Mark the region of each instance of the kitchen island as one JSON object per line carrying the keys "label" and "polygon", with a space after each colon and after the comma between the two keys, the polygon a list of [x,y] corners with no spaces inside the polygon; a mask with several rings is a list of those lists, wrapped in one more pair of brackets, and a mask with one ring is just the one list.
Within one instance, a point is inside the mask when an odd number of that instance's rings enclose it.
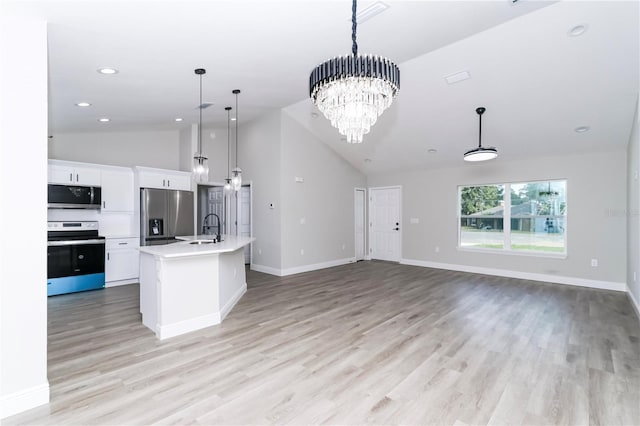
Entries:
{"label": "kitchen island", "polygon": [[143,324],[155,332],[158,339],[162,340],[221,323],[224,318],[247,290],[243,248],[252,242],[255,238],[227,235],[222,235],[222,242],[210,243],[214,237],[210,235],[176,237],[186,241],[172,244],[140,247],[140,310]]}

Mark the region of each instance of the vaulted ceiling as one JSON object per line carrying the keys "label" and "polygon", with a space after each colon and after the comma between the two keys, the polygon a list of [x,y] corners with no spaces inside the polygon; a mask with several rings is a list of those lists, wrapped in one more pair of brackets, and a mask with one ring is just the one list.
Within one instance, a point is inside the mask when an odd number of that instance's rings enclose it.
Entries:
{"label": "vaulted ceiling", "polygon": [[[226,122],[224,107],[233,104],[232,89],[241,88],[241,123],[272,110],[282,108],[360,170],[369,173],[424,167],[441,167],[462,163],[462,153],[477,144],[477,106],[487,107],[483,120],[483,145],[496,146],[501,154],[498,161],[597,150],[623,149],[627,143],[638,94],[640,37],[638,2],[518,1],[384,1],[390,8],[358,26],[359,51],[387,56],[400,66],[403,86],[393,106],[382,116],[361,145],[348,145],[317,111],[308,98],[308,74],[314,66],[332,56],[350,52],[350,1],[150,1],[4,1],[4,13],[42,18],[49,22],[50,133],[177,129],[197,121],[198,80],[193,70],[200,67],[208,69],[203,81],[204,101],[215,104],[205,111],[204,123],[215,125]],[[466,70],[472,78],[450,85],[443,77]],[[97,73],[98,67],[116,67],[120,73],[108,76]],[[581,24],[587,30],[575,37],[570,31]],[[93,105],[84,109],[74,105],[83,100]],[[103,115],[112,119],[107,124],[96,121]],[[578,133],[575,128],[587,126],[590,131]],[[373,2],[361,2],[360,9]]]}

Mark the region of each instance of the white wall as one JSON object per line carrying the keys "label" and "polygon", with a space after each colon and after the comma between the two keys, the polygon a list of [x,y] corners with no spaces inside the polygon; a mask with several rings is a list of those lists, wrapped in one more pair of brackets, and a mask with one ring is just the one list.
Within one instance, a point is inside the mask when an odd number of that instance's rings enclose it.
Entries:
{"label": "white wall", "polygon": [[176,170],[180,168],[179,130],[172,131],[118,132],[72,133],[55,134],[53,139],[49,139],[49,158],[55,159],[122,166],[130,167],[135,166],[144,166]]}
{"label": "white wall", "polygon": [[[251,181],[253,194],[252,216],[253,224],[253,237],[257,238],[253,245],[253,264],[256,269],[273,273],[281,269],[281,190],[280,186],[281,150],[281,120],[280,111],[275,111],[260,118],[246,124],[240,123],[239,132],[240,155],[239,164],[243,171],[243,182]],[[270,203],[275,207],[270,209]]]}
{"label": "white wall", "polygon": [[[632,131],[629,142],[627,156],[628,163],[627,194],[627,210],[626,208],[628,232],[627,233],[627,283],[630,296],[635,305],[639,317],[640,319],[640,188],[638,175],[640,172],[640,131],[639,104],[637,104]],[[634,272],[636,276],[634,280]]]}
{"label": "white wall", "polygon": [[0,339],[0,418],[46,403],[49,399],[49,388],[47,380],[47,305],[46,282],[47,277],[46,236],[45,223],[47,219],[46,199],[47,163],[47,30],[45,22],[16,20],[1,18],[0,23],[0,151],[0,222],[4,225],[0,253],[0,306],[1,310]]}
{"label": "white wall", "polygon": [[[355,257],[354,228],[354,187],[366,187],[366,177],[289,115],[283,111],[281,130],[282,137],[281,174],[282,198],[282,266],[283,270],[311,265],[321,264]],[[304,182],[295,182],[296,177],[304,178]]]}
{"label": "white wall", "polygon": [[[626,152],[620,151],[542,158],[528,161],[506,162],[500,159],[482,164],[463,164],[456,168],[427,170],[369,177],[369,187],[403,185],[403,259],[449,265],[512,271],[533,274],[544,274],[549,281],[562,282],[565,277],[578,279],[564,281],[578,284],[592,280],[606,288],[622,289],[626,280],[626,174]],[[568,219],[567,234],[568,257],[561,259],[461,251],[457,249],[457,186],[461,185],[555,179],[567,178]],[[590,267],[590,261],[598,258],[599,267]],[[409,218],[419,218],[419,224],[411,224]],[[435,245],[440,247],[440,253],[435,253]]]}
{"label": "white wall", "polygon": [[178,138],[179,140],[179,170],[190,172],[192,171],[193,163],[194,147],[197,142],[198,141],[193,139],[197,137],[197,125],[194,125],[180,129]]}

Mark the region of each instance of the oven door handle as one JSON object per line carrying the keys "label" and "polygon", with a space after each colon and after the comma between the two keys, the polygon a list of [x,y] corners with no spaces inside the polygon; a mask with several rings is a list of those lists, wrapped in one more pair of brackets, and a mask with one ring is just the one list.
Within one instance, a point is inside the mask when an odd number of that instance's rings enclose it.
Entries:
{"label": "oven door handle", "polygon": [[47,246],[63,246],[78,245],[101,244],[105,244],[105,239],[90,239],[88,240],[76,240],[54,241],[48,241]]}

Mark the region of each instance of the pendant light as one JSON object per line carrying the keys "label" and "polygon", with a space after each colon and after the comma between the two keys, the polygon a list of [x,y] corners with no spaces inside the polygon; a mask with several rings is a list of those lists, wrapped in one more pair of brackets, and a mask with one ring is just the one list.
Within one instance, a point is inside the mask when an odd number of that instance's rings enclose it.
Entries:
{"label": "pendant light", "polygon": [[242,184],[242,171],[238,165],[238,95],[241,91],[239,89],[235,89],[231,92],[235,95],[236,99],[235,120],[235,137],[236,141],[235,145],[236,147],[236,164],[232,172],[232,186],[234,191],[240,191]]}
{"label": "pendant light", "polygon": [[497,149],[494,147],[482,147],[481,142],[481,132],[482,128],[481,124],[482,120],[482,115],[487,109],[483,107],[479,107],[475,110],[479,117],[479,143],[477,148],[472,149],[468,151],[464,154],[464,160],[471,162],[477,162],[490,160],[496,158],[498,155]]}
{"label": "pendant light", "polygon": [[200,76],[200,102],[198,107],[199,111],[198,144],[198,151],[194,154],[193,161],[193,177],[196,182],[208,182],[209,170],[207,162],[208,158],[202,153],[202,108],[203,110],[202,101],[202,77],[206,72],[206,70],[200,68],[195,70],[195,74]]}
{"label": "pendant light", "polygon": [[316,106],[339,132],[346,137],[348,143],[362,143],[364,134],[368,133],[379,117],[391,104],[400,87],[400,71],[396,64],[389,59],[373,55],[359,55],[356,37],[357,20],[356,18],[357,2],[353,0],[352,7],[352,54],[330,59],[319,65],[312,71],[309,81],[310,96]]}
{"label": "pendant light", "polygon": [[228,194],[232,192],[231,180],[229,172],[230,172],[230,112],[233,107],[225,107],[225,111],[227,111],[227,125],[228,123],[227,130],[228,147],[227,155],[228,159],[227,166],[227,178],[225,179],[224,192]]}

